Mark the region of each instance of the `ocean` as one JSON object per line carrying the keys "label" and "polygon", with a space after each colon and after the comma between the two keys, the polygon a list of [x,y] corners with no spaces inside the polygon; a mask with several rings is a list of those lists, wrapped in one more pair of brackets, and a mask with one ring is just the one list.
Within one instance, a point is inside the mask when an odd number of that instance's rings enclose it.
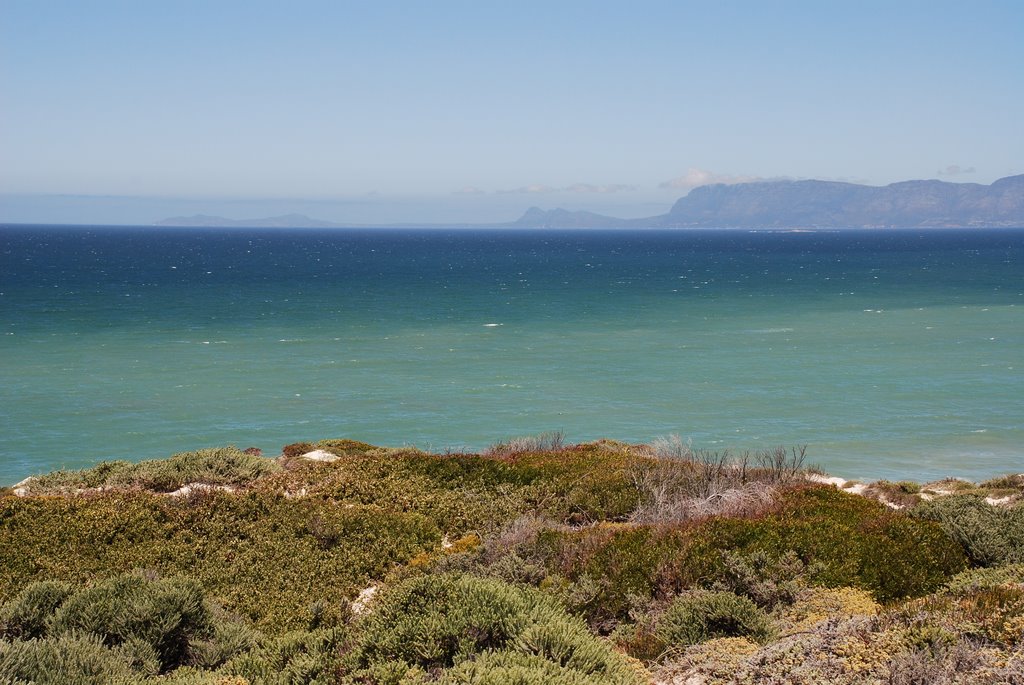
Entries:
{"label": "ocean", "polygon": [[346,437],[389,446],[413,445],[426,450],[477,450],[511,437],[561,429],[570,443],[605,437],[640,443],[675,432],[695,447],[734,452],[806,444],[809,462],[846,478],[927,480],[950,475],[978,480],[1024,469],[1024,229],[821,231],[659,230],[616,231],[201,229],[0,225],[0,485],[54,469],[87,467],[102,460],[159,458],[202,447],[232,444],[274,455],[288,442]]}

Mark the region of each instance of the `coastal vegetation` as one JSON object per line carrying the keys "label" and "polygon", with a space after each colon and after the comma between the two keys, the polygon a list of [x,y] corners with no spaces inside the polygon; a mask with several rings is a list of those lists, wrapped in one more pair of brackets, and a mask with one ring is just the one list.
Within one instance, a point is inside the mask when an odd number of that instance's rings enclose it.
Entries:
{"label": "coastal vegetation", "polygon": [[589,684],[798,682],[803,683],[1024,683],[1024,477],[1014,474],[984,482],[849,484],[806,467],[803,447],[742,454],[696,450],[674,435],[640,446],[608,440],[570,445],[560,433],[503,440],[479,454],[383,448],[348,439],[292,443],[273,458],[231,447],[179,454],[162,461],[102,463],[89,470],[42,475],[0,493],[0,683],[314,684],[519,683]]}

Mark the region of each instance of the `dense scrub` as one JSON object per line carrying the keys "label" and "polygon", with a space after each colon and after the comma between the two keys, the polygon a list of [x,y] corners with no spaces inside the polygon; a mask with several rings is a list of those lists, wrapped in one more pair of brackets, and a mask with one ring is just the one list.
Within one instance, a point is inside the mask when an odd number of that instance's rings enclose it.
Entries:
{"label": "dense scrub", "polygon": [[208,493],[181,499],[139,493],[67,498],[6,498],[0,501],[0,547],[5,551],[0,570],[0,597],[10,597],[31,581],[58,580],[82,585],[135,569],[149,569],[164,575],[189,575],[222,604],[273,633],[303,626],[309,621],[316,599],[336,608],[370,581],[441,540],[435,522],[419,514],[395,512],[368,505],[343,505],[307,499],[290,499],[267,493],[252,492],[245,494]]}
{"label": "dense scrub", "polygon": [[852,586],[867,589],[882,603],[922,595],[935,589],[968,564],[962,549],[934,522],[912,518],[869,500],[823,487],[802,487],[781,493],[772,508],[756,518],[713,518],[672,526],[636,526],[606,525],[582,529],[542,528],[512,551],[542,570],[540,583],[569,583],[572,607],[585,615],[596,629],[606,629],[627,618],[638,597],[663,600],[691,587],[709,587],[728,580],[730,552],[749,555],[759,553],[772,562],[790,555],[809,569],[809,581],[828,587]]}
{"label": "dense scrub", "polygon": [[[23,498],[0,492],[0,681],[206,684],[283,683],[638,683],[649,678],[644,666],[665,680],[698,675],[711,682],[917,682],[915,672],[940,682],[1024,682],[1024,588],[1020,477],[1011,476],[980,485],[877,484],[867,491],[886,503],[804,481],[803,450],[772,450],[739,457],[695,451],[674,436],[643,447],[607,441],[567,446],[559,433],[502,441],[483,454],[432,455],[412,448],[386,449],[347,439],[293,443],[276,460],[232,448],[203,450],[136,465],[114,462],[83,471],[54,473],[21,485]],[[939,489],[972,493],[923,501]],[[1004,495],[1009,505],[995,508],[983,498]],[[317,449],[321,462],[301,458]]]}

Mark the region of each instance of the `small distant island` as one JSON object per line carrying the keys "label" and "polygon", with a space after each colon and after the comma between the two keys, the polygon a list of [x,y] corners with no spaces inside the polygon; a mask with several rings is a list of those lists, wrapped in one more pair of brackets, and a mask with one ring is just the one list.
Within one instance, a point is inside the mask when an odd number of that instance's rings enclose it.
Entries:
{"label": "small distant island", "polygon": [[[880,187],[822,180],[783,180],[699,186],[678,200],[666,214],[636,219],[624,219],[583,211],[530,207],[517,221],[479,226],[490,228],[734,228],[757,229],[799,228],[991,228],[1024,226],[1024,174],[1000,179],[988,185],[927,180],[904,181]],[[201,215],[172,217],[156,222],[158,226],[196,227],[309,228],[338,228],[367,227],[363,224],[332,223],[297,214],[239,221],[218,216]],[[440,227],[452,224],[390,224],[386,227]]]}

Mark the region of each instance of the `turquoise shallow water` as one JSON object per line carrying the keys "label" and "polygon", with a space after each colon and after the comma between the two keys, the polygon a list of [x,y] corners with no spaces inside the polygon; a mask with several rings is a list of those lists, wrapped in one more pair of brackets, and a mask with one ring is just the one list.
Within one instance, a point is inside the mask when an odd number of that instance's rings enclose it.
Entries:
{"label": "turquoise shallow water", "polygon": [[737,450],[807,443],[810,461],[845,477],[922,479],[950,475],[979,479],[1024,468],[1024,230],[789,232],[690,231],[269,231],[3,226],[0,237],[0,484],[56,468],[79,468],[109,458],[144,459],[211,445],[257,446],[272,454],[291,441],[345,436],[379,444],[478,449],[503,438],[561,428],[572,442],[607,437],[642,442],[674,431],[700,447]]}

